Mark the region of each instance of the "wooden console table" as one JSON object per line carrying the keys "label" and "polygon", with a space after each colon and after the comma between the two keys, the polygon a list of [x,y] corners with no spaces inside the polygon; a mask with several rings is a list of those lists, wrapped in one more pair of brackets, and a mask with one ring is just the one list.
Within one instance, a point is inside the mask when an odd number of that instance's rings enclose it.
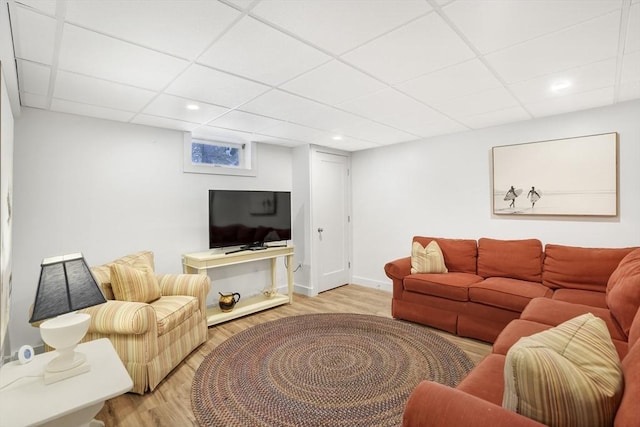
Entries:
{"label": "wooden console table", "polygon": [[207,324],[210,326],[273,307],[293,302],[293,291],[294,287],[293,276],[293,261],[294,249],[292,245],[282,247],[272,247],[261,250],[250,250],[228,254],[215,252],[211,250],[202,252],[183,254],[182,256],[184,273],[206,274],[209,269],[222,267],[267,259],[271,260],[271,291],[275,292],[276,286],[276,266],[277,258],[282,256],[286,257],[288,294],[275,293],[272,297],[261,295],[240,300],[231,312],[222,312],[217,306],[207,307]]}

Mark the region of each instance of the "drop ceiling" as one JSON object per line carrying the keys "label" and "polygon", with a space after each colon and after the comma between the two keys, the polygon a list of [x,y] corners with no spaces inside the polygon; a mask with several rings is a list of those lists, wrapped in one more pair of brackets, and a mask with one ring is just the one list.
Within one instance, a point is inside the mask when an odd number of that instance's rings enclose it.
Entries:
{"label": "drop ceiling", "polygon": [[234,142],[254,141],[290,146],[310,143],[353,151],[602,106],[640,98],[640,0],[457,0],[228,0],[222,1],[8,0],[21,101],[23,106],[192,132],[196,138]]}

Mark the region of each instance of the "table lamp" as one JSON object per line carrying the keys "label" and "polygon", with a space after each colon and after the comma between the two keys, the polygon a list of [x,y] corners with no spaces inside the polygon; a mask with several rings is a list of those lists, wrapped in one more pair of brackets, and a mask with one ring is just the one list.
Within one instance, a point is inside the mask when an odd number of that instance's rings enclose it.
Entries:
{"label": "table lamp", "polygon": [[57,356],[49,362],[45,368],[44,377],[45,385],[89,371],[90,367],[86,361],[84,354],[74,351],[77,345],[87,332],[90,320],[89,314],[83,313],[78,313],[74,311],[107,302],[81,253],[43,259],[41,266],[41,272],[30,323],[46,320],[40,325],[40,330],[43,341],[51,347],[56,349]]}

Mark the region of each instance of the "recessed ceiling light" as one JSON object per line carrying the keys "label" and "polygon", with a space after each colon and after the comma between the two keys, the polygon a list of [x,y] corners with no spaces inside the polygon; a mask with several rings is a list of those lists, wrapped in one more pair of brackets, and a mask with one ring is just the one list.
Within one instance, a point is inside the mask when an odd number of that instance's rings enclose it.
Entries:
{"label": "recessed ceiling light", "polygon": [[194,110],[192,111],[198,110],[200,109],[199,105],[195,104],[187,104],[186,107],[189,110]]}
{"label": "recessed ceiling light", "polygon": [[342,140],[344,138],[340,135],[334,135],[332,138],[333,140],[338,141]]}
{"label": "recessed ceiling light", "polygon": [[562,80],[564,81],[558,81],[552,84],[550,89],[554,92],[559,92],[564,90],[571,86],[571,82],[567,80]]}

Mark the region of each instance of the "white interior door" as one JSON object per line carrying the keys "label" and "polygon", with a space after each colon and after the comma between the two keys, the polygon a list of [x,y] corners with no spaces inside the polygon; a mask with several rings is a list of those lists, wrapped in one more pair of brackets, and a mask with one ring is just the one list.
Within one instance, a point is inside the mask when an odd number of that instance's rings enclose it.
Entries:
{"label": "white interior door", "polygon": [[313,169],[312,201],[313,223],[312,231],[314,246],[314,260],[317,282],[317,291],[321,292],[349,283],[350,271],[349,249],[350,245],[349,230],[349,160],[348,156],[319,152],[314,152]]}

